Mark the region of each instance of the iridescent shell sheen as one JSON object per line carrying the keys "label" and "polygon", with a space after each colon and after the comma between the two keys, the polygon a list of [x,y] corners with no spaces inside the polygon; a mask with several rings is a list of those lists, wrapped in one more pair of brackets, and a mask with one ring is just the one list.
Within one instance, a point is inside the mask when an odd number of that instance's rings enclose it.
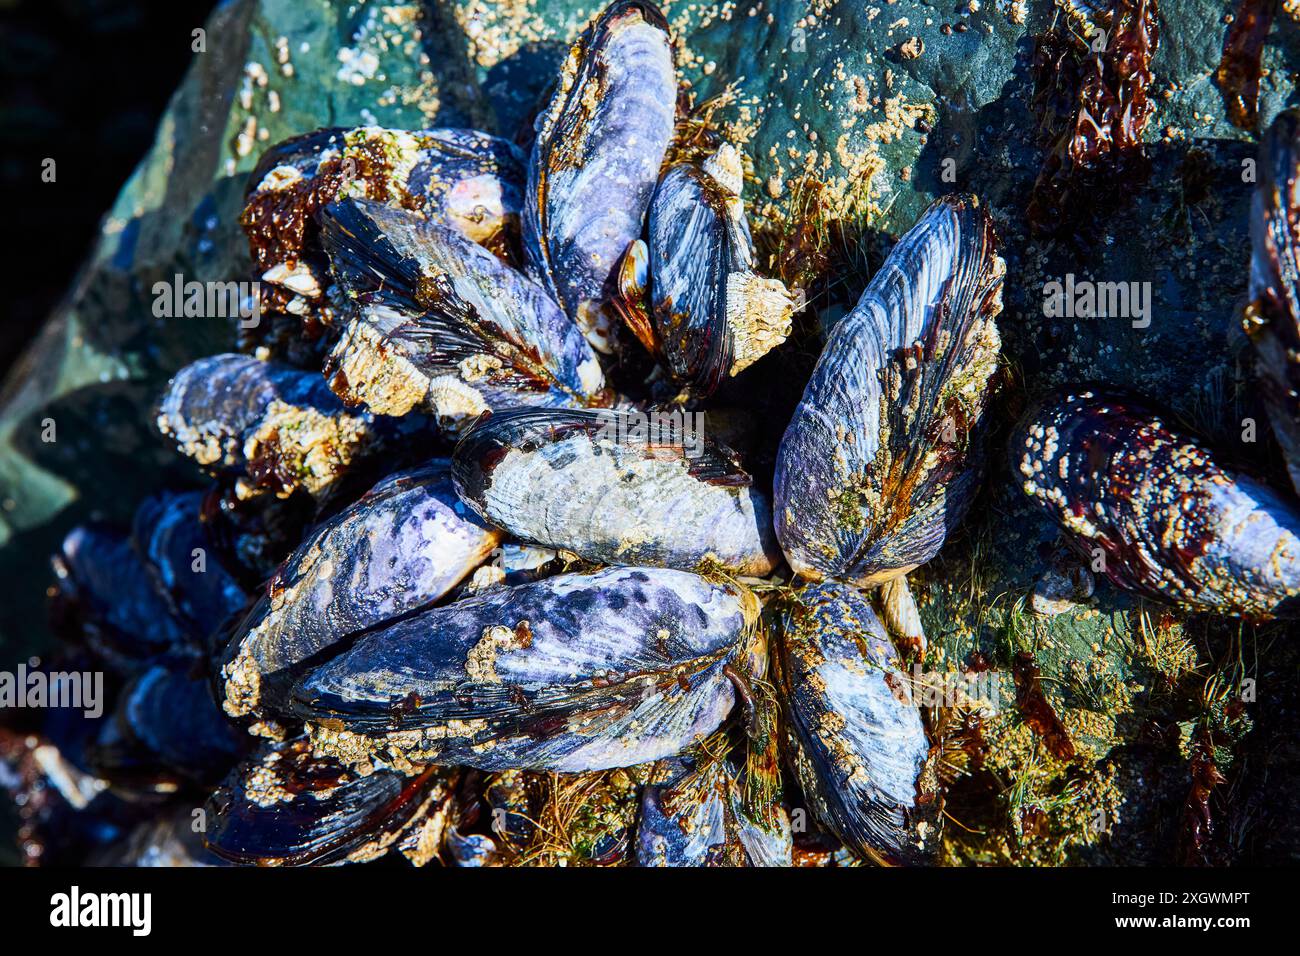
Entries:
{"label": "iridescent shell sheen", "polygon": [[247,494],[268,491],[284,497],[300,487],[318,495],[366,448],[373,434],[369,415],[349,413],[318,374],[259,360],[246,355],[226,353],[200,359],[176,372],[158,408],[158,429],[173,440],[181,452],[209,470],[236,472]]}
{"label": "iridescent shell sheen", "polygon": [[258,707],[265,683],[352,634],[434,604],[474,570],[500,542],[500,533],[483,525],[456,496],[447,462],[437,462],[389,476],[354,504],[311,532],[269,581],[266,591],[239,627],[224,655],[222,672],[226,710],[233,715],[247,714]]}
{"label": "iridescent shell sheen", "polygon": [[1252,254],[1249,293],[1252,300],[1242,322],[1255,348],[1255,367],[1272,426],[1283,453],[1293,486],[1300,494],[1300,109],[1280,112],[1264,138],[1259,176],[1251,211]]}
{"label": "iridescent shell sheen", "polygon": [[610,5],[573,45],[548,108],[536,120],[537,133],[528,166],[528,186],[523,221],[524,245],[530,268],[597,350],[610,351],[610,299],[614,290],[613,271],[628,245],[642,235],[645,214],[673,133],[677,102],[677,84],[666,19],[654,4],[640,0],[621,0]]}
{"label": "iridescent shell sheen", "polygon": [[297,681],[286,714],[308,721],[317,750],[360,765],[372,760],[466,765],[486,770],[539,769],[573,772],[628,766],[668,757],[718,728],[736,703],[730,672],[762,673],[766,650],[756,629],[757,602],[747,590],[677,570],[620,567],[587,574],[567,574],[467,598],[368,633]]}
{"label": "iridescent shell sheen", "polygon": [[686,437],[685,420],[665,414],[653,435],[650,416],[635,412],[519,409],[487,418],[461,438],[453,457],[457,491],[481,516],[520,539],[569,551],[602,563],[652,565],[690,570],[713,566],[741,574],[761,576],[771,572],[780,557],[771,530],[770,504],[726,452],[700,436]]}
{"label": "iridescent shell sheen", "polygon": [[830,578],[873,587],[930,560],[973,500],[980,471],[979,427],[1001,344],[995,324],[1005,266],[996,253],[996,239],[987,209],[970,196],[938,199],[898,243],[853,309],[835,325],[780,445],[775,476],[775,529],[789,564],[799,575],[814,579]]}
{"label": "iridescent shell sheen", "polygon": [[1131,396],[1086,387],[1057,393],[1030,411],[1013,433],[1009,446],[1013,467],[1024,491],[1066,530],[1068,539],[1094,570],[1102,570],[1115,585],[1147,597],[1191,609],[1241,615],[1259,619],[1300,613],[1300,508],[1260,482],[1216,464],[1213,454],[1190,436],[1179,434],[1160,414]]}
{"label": "iridescent shell sheen", "polygon": [[920,783],[929,748],[921,718],[895,650],[869,604],[852,587],[828,583],[809,585],[799,592],[783,626],[777,651],[779,684],[783,692],[793,763],[812,811],[845,845],[866,858],[887,863],[921,862],[933,847],[938,836],[925,806]]}
{"label": "iridescent shell sheen", "polygon": [[326,364],[326,375],[335,391],[351,404],[363,404],[376,413],[400,416],[414,409],[428,411],[449,427],[457,428],[487,410],[520,405],[581,406],[603,403],[604,376],[590,347],[541,286],[507,266],[478,245],[438,223],[377,203],[360,200],[334,204],[321,213],[323,239],[335,276],[353,300],[352,312]]}

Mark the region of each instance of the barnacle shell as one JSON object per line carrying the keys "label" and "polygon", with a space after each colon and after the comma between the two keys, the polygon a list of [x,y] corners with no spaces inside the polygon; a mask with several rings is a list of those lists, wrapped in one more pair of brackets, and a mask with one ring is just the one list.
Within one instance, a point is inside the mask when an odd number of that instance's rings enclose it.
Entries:
{"label": "barnacle shell", "polygon": [[361,765],[375,756],[421,763],[461,764],[487,770],[544,769],[572,772],[627,766],[669,757],[719,727],[736,701],[727,670],[762,671],[765,650],[755,630],[758,602],[747,590],[676,570],[620,567],[585,575],[569,574],[467,598],[372,632],[298,681],[287,712],[308,721],[317,749]]}
{"label": "barnacle shell", "polygon": [[324,309],[329,275],[314,216],[327,204],[344,197],[367,198],[418,211],[494,251],[518,230],[525,176],[523,155],[507,140],[469,129],[393,130],[373,127],[327,128],[287,140],[266,151],[254,172],[241,220],[260,279],[276,288],[268,304],[299,315],[329,315]]}
{"label": "barnacle shell", "polygon": [[367,861],[385,855],[395,844],[413,862],[421,866],[437,853],[446,831],[456,774],[431,768],[413,777],[385,768],[362,776],[330,760],[314,756],[305,738],[285,742],[267,745],[234,770],[208,801],[207,847],[222,858],[236,863],[264,865],[301,865]]}
{"label": "barnacle shell", "polygon": [[326,365],[331,387],[351,404],[362,403],[378,414],[402,415],[413,409],[428,410],[451,428],[470,421],[486,410],[517,405],[578,406],[603,403],[604,378],[592,349],[541,287],[454,231],[405,211],[366,201],[350,201],[332,205],[321,214],[324,244],[336,276],[354,299],[354,310]]}
{"label": "barnacle shell", "polygon": [[794,302],[781,280],[760,277],[754,270],[753,245],[741,198],[742,170],[738,151],[726,144],[700,166],[684,162],[669,169],[658,184],[649,209],[649,274],[651,282],[653,337],[657,351],[676,380],[703,396],[710,394],[726,376],[735,376],[788,337]]}
{"label": "barnacle shell", "polygon": [[761,576],[771,572],[778,559],[767,499],[752,487],[750,479],[721,448],[701,439],[688,441],[683,420],[668,415],[657,419],[610,410],[586,411],[518,409],[486,418],[461,439],[454,454],[454,476],[460,496],[483,517],[521,539],[569,551],[602,563],[648,565],[692,569],[715,566],[741,574]]}
{"label": "barnacle shell", "polygon": [[976,434],[1001,345],[994,319],[1001,308],[1000,294],[1004,268],[988,213],[975,197],[946,197],[935,202],[899,242],[851,312],[835,326],[783,438],[775,474],[775,528],[788,562],[798,574],[814,579],[835,578],[870,587],[928,562],[973,499],[981,459]]}
{"label": "barnacle shell", "polygon": [[375,486],[359,501],[310,533],[269,582],[266,593],[249,613],[226,652],[223,673],[226,710],[233,715],[247,714],[258,706],[263,682],[329,647],[346,636],[433,603],[447,593],[485,559],[500,540],[499,532],[483,526],[457,498],[445,461],[394,474]]}
{"label": "barnacle shell", "polygon": [[640,0],[621,0],[610,5],[575,43],[563,67],[560,83],[547,109],[537,120],[537,135],[530,158],[522,234],[530,268],[598,350],[610,352],[608,302],[613,291],[612,274],[627,246],[641,235],[645,213],[672,135],[677,101],[677,87],[666,19],[654,4]]}
{"label": "barnacle shell", "polygon": [[807,586],[798,594],[781,633],[777,670],[785,701],[795,768],[811,808],[822,822],[853,851],[878,862],[915,862],[922,859],[935,834],[918,789],[929,748],[918,709],[913,702],[897,654],[869,604],[852,588],[832,582]]}
{"label": "barnacle shell", "polygon": [[1280,112],[1264,140],[1260,179],[1252,203],[1251,228],[1253,247],[1250,282],[1251,305],[1247,309],[1243,323],[1255,349],[1257,371],[1272,426],[1285,458],[1293,486],[1300,493],[1300,109]]}
{"label": "barnacle shell", "polygon": [[1222,468],[1202,445],[1170,428],[1158,413],[1126,395],[1085,389],[1059,392],[1032,410],[1013,433],[1010,445],[1013,466],[1025,492],[1069,531],[1069,540],[1090,562],[1103,551],[1105,575],[1117,585],[1148,597],[1194,609],[1263,618],[1294,615],[1300,607],[1300,509],[1254,479]]}
{"label": "barnacle shell", "polygon": [[284,497],[300,487],[315,495],[324,490],[369,442],[372,428],[368,416],[348,413],[318,375],[289,367],[260,361],[246,355],[227,353],[202,358],[177,372],[161,402],[157,419],[159,430],[174,441],[181,452],[212,471],[230,470],[241,474],[248,492],[269,491]]}

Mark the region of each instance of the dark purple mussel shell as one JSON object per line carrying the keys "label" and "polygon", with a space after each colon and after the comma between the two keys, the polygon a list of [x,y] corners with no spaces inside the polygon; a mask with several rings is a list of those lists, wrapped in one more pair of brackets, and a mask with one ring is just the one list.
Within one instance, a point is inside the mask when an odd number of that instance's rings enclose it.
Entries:
{"label": "dark purple mussel shell", "polygon": [[1300,494],[1300,110],[1293,109],[1280,112],[1264,138],[1259,179],[1252,204],[1251,229],[1253,247],[1250,281],[1250,302],[1242,322],[1255,348],[1256,369],[1273,430],[1282,449],[1293,486]]}
{"label": "dark purple mussel shell", "polygon": [[487,520],[520,539],[569,551],[601,563],[651,565],[689,570],[716,567],[744,575],[768,575],[780,558],[771,529],[770,504],[725,450],[688,430],[685,419],[667,414],[656,419],[639,412],[517,409],[487,417],[462,438],[454,453],[454,476],[460,496]]}
{"label": "dark purple mussel shell", "polygon": [[368,634],[297,681],[286,715],[307,720],[317,749],[359,766],[373,759],[470,766],[486,770],[541,769],[574,772],[629,766],[671,756],[719,727],[736,701],[731,673],[762,673],[766,660],[754,595],[736,585],[714,583],[691,573],[665,569],[620,567],[587,574],[563,574],[530,584],[496,590],[424,612]]}
{"label": "dark purple mussel shell", "polygon": [[369,415],[349,413],[317,374],[231,352],[199,359],[177,372],[160,404],[157,419],[159,430],[173,440],[181,452],[212,472],[234,472],[241,478],[241,493],[250,495],[266,491],[285,497],[300,487],[313,494],[321,493],[369,443],[372,429]]}
{"label": "dark purple mussel shell", "polygon": [[[640,312],[634,307],[623,312],[640,340],[656,354],[675,380],[699,398],[711,394],[726,377],[737,375],[787,338],[795,303],[781,280],[761,277],[754,270],[753,244],[741,197],[742,173],[739,151],[726,144],[702,164],[684,163],[671,167],[657,185],[649,210],[648,270],[650,286],[649,326],[635,321]],[[639,250],[632,250],[619,277],[623,297],[634,302],[645,279],[640,275]]]}
{"label": "dark purple mussel shell", "polygon": [[234,715],[246,715],[260,707],[264,683],[333,646],[345,637],[433,604],[473,571],[499,543],[501,534],[483,525],[456,496],[447,462],[435,462],[388,476],[350,507],[313,530],[270,580],[263,595],[236,629],[221,666],[226,711]]}
{"label": "dark purple mussel shell", "polygon": [[523,222],[524,245],[530,268],[597,350],[610,351],[611,298],[615,290],[614,271],[627,246],[642,235],[645,214],[673,133],[677,102],[677,86],[667,21],[655,5],[642,0],[621,0],[610,5],[573,45],[548,108],[536,120],[537,133],[529,163]]}
{"label": "dark purple mussel shell", "polygon": [[336,277],[352,299],[351,313],[328,361],[326,373],[334,390],[351,404],[363,404],[377,414],[402,415],[415,408],[434,414],[443,425],[455,428],[491,409],[522,405],[581,406],[605,403],[603,372],[591,348],[542,287],[444,225],[376,202],[358,200],[335,203],[321,213],[323,240]]}
{"label": "dark purple mussel shell", "polygon": [[1095,570],[1102,570],[1115,585],[1149,598],[1191,609],[1264,619],[1300,613],[1300,508],[1258,481],[1220,466],[1206,447],[1170,427],[1162,415],[1130,395],[1085,387],[1057,392],[1032,409],[1014,431],[1009,445],[1013,468],[1025,492],[1066,530],[1067,538]]}
{"label": "dark purple mussel shell", "polygon": [[267,745],[234,770],[208,801],[206,844],[221,859],[244,865],[285,866],[320,865],[374,860],[396,847],[416,866],[430,861],[441,849],[455,788],[455,773],[429,768],[412,776],[384,767],[362,775],[331,760],[314,756],[306,739],[300,738]]}
{"label": "dark purple mussel shell", "polygon": [[866,859],[884,863],[923,863],[938,841],[929,798],[922,794],[921,776],[930,750],[923,725],[897,654],[870,605],[852,588],[835,583],[808,585],[797,594],[785,618],[776,658],[794,766],[809,805],[820,821],[848,847]]}
{"label": "dark purple mussel shell", "polygon": [[986,207],[973,196],[950,196],[936,201],[895,247],[854,308],[835,325],[780,445],[775,476],[775,529],[789,564],[800,575],[814,580],[837,579],[865,586],[880,585],[930,560],[973,501],[981,465],[979,428],[1001,344],[994,320],[1001,308],[1000,291],[1005,269]]}

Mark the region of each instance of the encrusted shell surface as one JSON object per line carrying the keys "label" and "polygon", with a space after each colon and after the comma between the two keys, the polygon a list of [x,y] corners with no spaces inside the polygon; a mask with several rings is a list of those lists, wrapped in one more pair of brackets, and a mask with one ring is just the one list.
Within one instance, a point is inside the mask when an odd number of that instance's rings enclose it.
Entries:
{"label": "encrusted shell surface", "polygon": [[1280,112],[1264,139],[1260,164],[1260,177],[1253,201],[1251,215],[1252,254],[1250,282],[1251,305],[1247,308],[1243,324],[1255,348],[1257,373],[1273,429],[1281,447],[1295,491],[1300,494],[1300,109]]}
{"label": "encrusted shell surface", "polygon": [[312,532],[269,581],[266,592],[237,630],[222,667],[226,711],[237,716],[257,708],[264,682],[352,634],[434,603],[474,570],[500,541],[500,533],[483,525],[457,498],[446,462],[437,462],[389,476],[354,504]]}
{"label": "encrusted shell surface", "polygon": [[468,598],[369,633],[298,681],[287,713],[308,721],[317,749],[360,764],[374,758],[408,760],[412,763],[462,764],[487,770],[540,769],[574,772],[629,766],[671,756],[719,727],[736,701],[728,670],[762,671],[765,650],[755,629],[758,607],[753,595],[738,586],[713,583],[692,573],[664,569],[619,567],[588,574],[568,574]]}
{"label": "encrusted shell surface", "polygon": [[701,165],[685,163],[670,167],[658,184],[649,209],[649,269],[653,331],[638,330],[638,338],[653,340],[657,353],[677,382],[690,387],[698,397],[710,395],[726,377],[736,375],[786,339],[794,306],[792,297],[780,280],[764,278],[755,272],[753,245],[741,198],[742,173],[740,156],[733,146],[725,145]]}
{"label": "encrusted shell surface", "polygon": [[224,353],[200,359],[176,372],[160,404],[157,420],[159,430],[174,441],[181,452],[212,471],[236,471],[244,480],[249,492],[268,491],[284,496],[301,487],[314,494],[323,491],[370,442],[373,429],[368,415],[349,413],[318,374],[233,353]]}
{"label": "encrusted shell surface", "polygon": [[1067,538],[1095,570],[1104,560],[1104,573],[1114,584],[1147,597],[1193,609],[1262,618],[1300,613],[1300,508],[1261,483],[1217,465],[1210,451],[1190,437],[1178,433],[1152,408],[1126,394],[1086,388],[1058,392],[1030,411],[1012,435],[1009,447],[1014,470],[1026,493],[1067,530]]}
{"label": "encrusted shell surface", "polygon": [[681,769],[674,778],[662,784],[651,784],[644,789],[636,838],[636,858],[638,865],[648,867],[712,866],[743,865],[743,852],[734,831],[734,820],[728,820],[737,787],[724,760],[703,760],[699,766]]}
{"label": "encrusted shell surface", "polygon": [[687,440],[684,421],[666,414],[652,435],[650,417],[637,413],[519,409],[489,417],[467,433],[457,445],[453,460],[456,485],[463,499],[486,519],[520,539],[573,552],[602,563],[653,565],[691,570],[713,566],[741,574],[761,576],[770,573],[780,557],[771,528],[770,504],[728,454],[699,435]]}
{"label": "encrusted shell surface", "polygon": [[623,0],[610,5],[575,43],[562,69],[559,85],[546,111],[538,117],[536,138],[529,163],[527,195],[523,220],[524,245],[530,268],[598,350],[609,352],[610,316],[607,306],[613,291],[612,275],[623,252],[642,232],[645,213],[673,132],[677,101],[677,85],[666,19],[654,4],[640,0]]}
{"label": "encrusted shell surface", "polygon": [[1000,291],[1005,265],[997,254],[991,218],[976,197],[953,196],[937,200],[897,244],[856,305],[833,329],[782,441],[775,474],[775,528],[788,562],[798,574],[814,579],[833,578],[872,587],[930,560],[972,502],[980,470],[979,425],[1001,345],[994,318],[1001,309]]}
{"label": "encrusted shell surface", "polygon": [[520,405],[575,406],[604,403],[604,378],[594,352],[543,288],[444,225],[377,203],[359,200],[334,204],[321,213],[323,240],[335,275],[353,299],[352,313],[327,363],[326,374],[334,390],[351,404],[362,403],[378,414],[401,415],[415,409],[430,411],[445,425],[457,428],[487,410]]}
{"label": "encrusted shell surface", "polygon": [[794,764],[806,797],[817,816],[842,842],[862,856],[882,862],[916,862],[923,859],[937,836],[922,810],[919,782],[929,748],[920,715],[893,647],[870,605],[851,587],[830,583],[810,585],[799,592],[784,624],[777,653],[779,682],[783,691]]}

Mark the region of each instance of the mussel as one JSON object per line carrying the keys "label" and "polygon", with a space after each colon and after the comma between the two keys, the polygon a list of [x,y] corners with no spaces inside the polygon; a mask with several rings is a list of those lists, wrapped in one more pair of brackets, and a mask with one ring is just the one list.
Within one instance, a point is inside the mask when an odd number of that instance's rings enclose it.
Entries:
{"label": "mussel", "polygon": [[326,364],[331,387],[351,404],[363,404],[377,414],[402,415],[414,409],[429,411],[451,429],[470,421],[486,410],[519,405],[575,406],[604,404],[604,377],[592,349],[541,287],[447,226],[400,209],[363,199],[333,204],[321,213],[323,242],[336,278],[353,299],[352,313]]}
{"label": "mussel", "polygon": [[1264,484],[1218,465],[1207,448],[1170,427],[1163,416],[1133,396],[1089,388],[1057,392],[1032,409],[1014,431],[1009,445],[1013,466],[1025,492],[1065,529],[1068,540],[1091,567],[1122,588],[1153,599],[1191,609],[1264,619],[1300,613],[1300,509]]}
{"label": "mussel", "polygon": [[1252,300],[1242,321],[1255,349],[1255,365],[1272,426],[1283,453],[1293,486],[1300,494],[1300,110],[1292,109],[1280,113],[1264,138],[1259,176],[1251,211],[1252,256],[1249,293]]}
{"label": "mussel", "polygon": [[201,358],[177,372],[159,406],[157,428],[175,442],[180,452],[213,471],[232,471],[240,476],[242,494],[269,492],[285,497],[301,487],[314,495],[322,492],[366,446],[373,435],[369,415],[349,413],[317,374],[261,361],[246,355],[228,353]]}
{"label": "mussel", "polygon": [[744,575],[769,574],[780,557],[772,534],[769,503],[725,449],[688,432],[680,413],[656,416],[634,411],[517,409],[487,417],[460,439],[453,456],[456,487],[464,501],[486,519],[520,539],[573,552],[594,561],[694,569],[713,567]]}
{"label": "mussel", "polygon": [[1001,309],[1001,283],[1005,271],[987,209],[973,196],[954,196],[936,201],[895,247],[854,308],[835,325],[780,445],[775,476],[775,529],[788,562],[798,575],[814,580],[833,579],[871,588],[898,577],[931,559],[974,499],[981,461],[978,431],[1001,344],[994,319]]}
{"label": "mussel", "polygon": [[870,605],[852,587],[830,582],[805,586],[796,596],[781,630],[775,668],[783,695],[794,766],[810,806],[820,821],[854,852],[881,863],[917,863],[926,860],[939,836],[933,820],[933,798],[921,783],[930,747],[896,651]]}
{"label": "mussel", "polygon": [[667,23],[657,6],[644,0],[617,0],[573,44],[549,107],[537,118],[535,140],[529,162],[527,192],[523,220],[524,245],[530,268],[596,349],[610,352],[610,299],[615,290],[614,271],[627,246],[642,235],[645,214],[672,136],[677,105],[677,85]]}
{"label": "mussel", "polygon": [[501,540],[498,532],[485,526],[456,498],[447,462],[434,462],[389,476],[351,506],[311,532],[275,574],[226,649],[222,669],[226,711],[235,716],[250,713],[258,706],[264,683],[354,633],[433,604],[476,568]]}
{"label": "mussel", "polygon": [[671,756],[719,727],[737,701],[733,683],[764,671],[767,651],[757,627],[757,600],[745,589],[676,570],[622,567],[586,574],[566,574],[463,599],[364,634],[345,650],[300,676],[284,709],[287,716],[308,720],[316,749],[360,766],[374,759],[421,764],[459,764],[487,770],[540,769],[575,772],[633,765]]}
{"label": "mussel", "polygon": [[[649,210],[648,250],[631,248],[621,264],[618,278],[624,307],[619,310],[638,338],[666,367],[675,380],[700,398],[710,395],[726,377],[737,375],[787,338],[795,302],[781,280],[762,277],[755,272],[753,244],[741,197],[743,171],[739,152],[727,143],[701,164],[683,163],[670,167],[657,186]],[[637,309],[637,301],[644,295],[648,272],[651,309]]]}

